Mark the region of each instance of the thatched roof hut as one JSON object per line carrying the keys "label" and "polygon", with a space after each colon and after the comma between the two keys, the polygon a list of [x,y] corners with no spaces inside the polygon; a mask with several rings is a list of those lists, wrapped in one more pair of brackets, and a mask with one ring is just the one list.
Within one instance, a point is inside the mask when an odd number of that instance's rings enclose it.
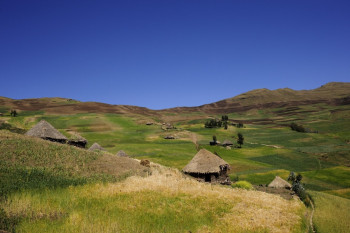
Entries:
{"label": "thatched roof hut", "polygon": [[183,172],[195,177],[201,181],[213,182],[226,183],[230,183],[229,178],[228,180],[227,172],[230,168],[229,164],[220,157],[216,155],[205,149],[201,149],[193,158],[182,170]]}
{"label": "thatched roof hut", "polygon": [[87,143],[88,143],[88,141],[80,135],[78,133],[74,132],[72,132],[71,135],[72,135],[68,142],[69,145],[71,145],[82,148],[85,148]]}
{"label": "thatched roof hut", "polygon": [[99,145],[99,144],[95,142],[88,150],[91,151],[105,151],[105,149]]}
{"label": "thatched roof hut", "polygon": [[38,137],[47,140],[63,143],[66,143],[67,139],[67,138],[51,125],[51,124],[44,120],[41,120],[41,121],[29,130],[29,131],[25,134],[29,136]]}
{"label": "thatched roof hut", "polygon": [[268,187],[279,188],[286,188],[290,189],[292,187],[291,184],[286,181],[280,177],[278,176],[276,176],[274,180],[268,185]]}
{"label": "thatched roof hut", "polygon": [[226,139],[227,140],[223,140],[225,141],[221,144],[224,146],[231,146],[234,144],[232,142]]}
{"label": "thatched roof hut", "polygon": [[118,151],[116,155],[122,157],[128,157],[128,156],[125,151],[121,150],[119,151]]}

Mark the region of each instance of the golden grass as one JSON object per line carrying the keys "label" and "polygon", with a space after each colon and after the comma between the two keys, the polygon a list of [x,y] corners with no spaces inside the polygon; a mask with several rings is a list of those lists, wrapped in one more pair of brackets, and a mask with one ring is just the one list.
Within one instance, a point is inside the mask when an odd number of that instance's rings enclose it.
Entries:
{"label": "golden grass", "polygon": [[[42,232],[49,231],[54,232],[58,229],[68,232],[126,232],[130,231],[137,232],[181,232],[190,230],[194,232],[300,232],[305,228],[303,216],[305,208],[299,200],[285,200],[277,196],[257,191],[251,191],[197,182],[193,179],[186,177],[178,171],[160,166],[152,167],[153,175],[146,177],[133,176],[120,183],[95,184],[37,193],[33,192],[15,194],[2,206],[10,216],[22,216],[25,220],[18,228],[20,232]],[[123,214],[117,217],[116,209],[120,210]],[[151,221],[156,226],[149,226]],[[164,219],[162,223],[159,218]]]}

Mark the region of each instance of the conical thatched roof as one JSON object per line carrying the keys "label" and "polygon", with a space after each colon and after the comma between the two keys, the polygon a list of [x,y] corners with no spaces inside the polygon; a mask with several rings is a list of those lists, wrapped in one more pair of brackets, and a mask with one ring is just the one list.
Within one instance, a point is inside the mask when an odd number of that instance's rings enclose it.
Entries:
{"label": "conical thatched roof", "polygon": [[229,167],[228,163],[226,162],[218,156],[205,149],[201,149],[193,158],[183,169],[182,171],[186,173],[200,173],[204,174],[209,173],[219,173],[221,169],[220,170],[220,166],[225,166],[225,165]]}
{"label": "conical thatched roof", "polygon": [[291,184],[290,184],[286,181],[278,176],[276,176],[274,180],[268,185],[268,187],[279,188],[291,188]]}
{"label": "conical thatched roof", "polygon": [[87,140],[78,133],[73,131],[71,131],[67,132],[71,134],[70,139],[71,141],[82,142],[87,142]]}
{"label": "conical thatched roof", "polygon": [[67,140],[67,138],[56,129],[49,123],[44,120],[42,120],[32,128],[26,133],[26,135],[31,136],[43,138],[45,139],[46,138],[58,140]]}
{"label": "conical thatched roof", "polygon": [[116,155],[122,157],[128,157],[128,156],[125,151],[121,150],[119,151],[118,151]]}
{"label": "conical thatched roof", "polygon": [[99,145],[99,144],[95,142],[88,150],[91,151],[97,151],[95,150],[100,151],[105,151],[105,149]]}

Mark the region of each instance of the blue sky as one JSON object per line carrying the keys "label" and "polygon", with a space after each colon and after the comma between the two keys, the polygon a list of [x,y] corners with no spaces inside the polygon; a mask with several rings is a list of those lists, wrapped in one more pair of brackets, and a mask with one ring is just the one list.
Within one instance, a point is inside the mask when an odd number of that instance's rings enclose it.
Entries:
{"label": "blue sky", "polygon": [[328,82],[335,81],[350,82],[350,1],[333,1],[311,0],[294,1],[250,0],[233,1],[218,0],[208,1],[204,0],[118,1],[78,1],[72,0],[48,1],[0,0],[0,95],[12,98],[65,97],[85,101],[93,101],[117,104],[137,105],[155,109],[183,106],[195,106],[228,98],[253,89],[262,88],[274,89],[287,87],[298,90],[316,88]]}

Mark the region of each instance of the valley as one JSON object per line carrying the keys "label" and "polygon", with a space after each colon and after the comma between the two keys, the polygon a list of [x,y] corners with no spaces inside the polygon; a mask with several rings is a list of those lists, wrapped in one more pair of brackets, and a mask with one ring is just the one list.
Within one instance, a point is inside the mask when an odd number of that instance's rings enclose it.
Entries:
{"label": "valley", "polygon": [[[270,223],[264,227],[253,225],[249,228],[245,218],[249,213],[242,213],[239,218],[230,212],[239,205],[247,205],[244,195],[254,195],[258,198],[269,198],[274,195],[253,191],[239,191],[241,203],[225,201],[233,195],[230,190],[216,201],[215,192],[226,192],[223,187],[214,187],[215,191],[209,191],[211,185],[190,183],[199,189],[208,190],[213,209],[200,209],[191,216],[183,215],[188,210],[180,204],[204,206],[205,195],[196,196],[193,191],[177,192],[163,184],[152,191],[141,189],[143,182],[150,184],[170,176],[178,179],[166,181],[176,186],[183,182],[193,182],[183,178],[179,172],[192,158],[201,147],[216,153],[230,165],[229,175],[232,181],[243,180],[255,185],[265,185],[271,182],[276,175],[286,179],[291,171],[302,174],[305,189],[315,198],[315,225],[318,232],[330,232],[328,226],[334,226],[334,232],[343,232],[350,227],[345,219],[350,219],[349,212],[332,207],[332,202],[350,209],[350,83],[331,83],[314,90],[304,91],[296,91],[289,89],[282,89],[271,91],[264,89],[254,90],[229,99],[197,107],[189,107],[155,110],[135,106],[113,105],[60,98],[49,98],[16,100],[0,97],[1,151],[1,184],[2,192],[14,202],[22,204],[1,204],[10,219],[22,218],[20,228],[25,232],[30,232],[30,225],[47,228],[48,219],[52,218],[61,227],[66,224],[68,230],[73,221],[82,223],[77,231],[84,231],[87,218],[93,218],[97,231],[101,231],[99,220],[89,215],[75,202],[77,212],[64,205],[50,205],[61,201],[57,195],[68,196],[67,203],[72,203],[73,198],[70,193],[77,193],[79,201],[87,201],[91,207],[97,204],[91,201],[97,198],[106,209],[110,196],[105,194],[117,189],[121,190],[118,199],[110,200],[114,204],[123,206],[122,200],[133,202],[137,211],[151,213],[153,208],[160,208],[165,205],[169,208],[163,215],[167,218],[172,218],[173,211],[181,211],[179,218],[192,219],[190,224],[176,231],[175,225],[182,223],[181,219],[174,221],[160,218],[155,212],[152,216],[156,224],[155,228],[145,229],[144,232],[163,231],[161,221],[171,222],[174,226],[169,232],[185,232],[191,229],[195,232],[218,232],[229,225],[233,232],[247,231],[256,232],[302,232],[309,228],[301,216],[308,210],[298,204],[281,200],[281,205],[293,205],[295,222],[290,222],[287,229],[277,227]],[[83,150],[27,137],[17,133],[25,132],[42,119],[50,123],[68,138],[73,130],[88,140],[88,147],[96,142],[109,152],[104,156]],[[123,168],[113,165],[115,169],[106,165],[111,163],[116,153],[123,149],[132,159],[147,159],[156,165],[150,170],[133,163],[125,162]],[[237,133],[244,134],[244,143],[241,148],[235,147],[209,146],[214,134],[220,142],[230,140],[237,146]],[[222,115],[228,115],[228,129],[221,128],[205,128],[204,123],[209,119],[221,119]],[[134,230],[142,232],[136,222],[143,221],[148,222],[153,220],[134,215],[130,212],[124,218],[116,213],[116,217],[121,218],[126,222],[131,221]],[[124,186],[136,176],[140,179],[135,186],[142,195],[140,200],[136,200]],[[127,232],[131,225],[120,227],[109,224],[105,232],[117,229],[122,232]],[[293,122],[302,125],[308,132],[304,133],[291,130],[290,126]],[[229,221],[236,219],[243,223],[236,229],[230,223],[216,219],[223,218]],[[36,182],[30,183],[31,179],[41,179],[49,176],[47,183],[37,186]],[[325,210],[334,214],[342,224],[338,227],[336,218],[325,217]],[[24,211],[25,216],[19,217],[20,206],[32,206]],[[11,109],[16,109],[18,116],[12,118],[9,114]],[[168,123],[176,127],[164,130],[163,123]],[[45,217],[29,216],[30,211],[41,214]],[[144,202],[150,204],[149,210],[139,204]],[[43,193],[45,198],[41,201],[36,192]],[[175,138],[170,140],[163,139],[170,135]],[[239,123],[243,124],[242,128],[235,127]],[[149,176],[151,172],[160,176]],[[97,189],[102,193],[91,192]]]}

